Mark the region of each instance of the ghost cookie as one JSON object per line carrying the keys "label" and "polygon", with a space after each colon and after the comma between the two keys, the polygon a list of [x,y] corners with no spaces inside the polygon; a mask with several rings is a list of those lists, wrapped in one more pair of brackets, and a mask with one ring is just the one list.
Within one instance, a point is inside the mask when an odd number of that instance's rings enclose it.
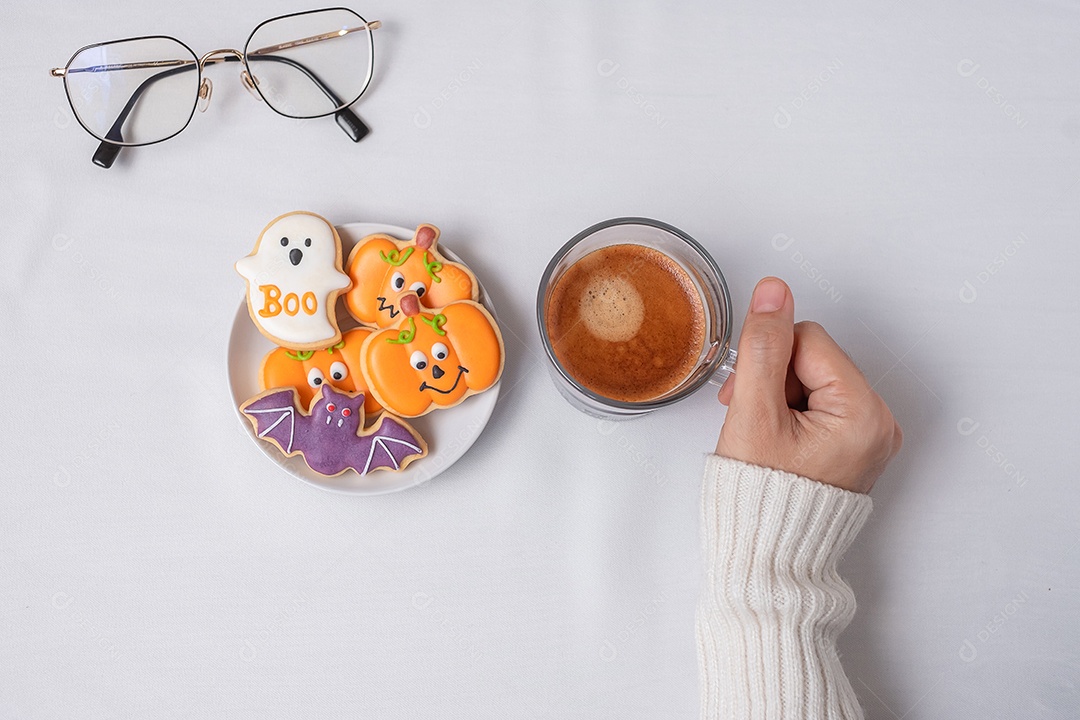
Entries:
{"label": "ghost cookie", "polygon": [[309,212],[298,211],[277,217],[262,231],[251,254],[236,262],[235,269],[247,282],[247,301],[250,316],[260,332],[275,344],[294,350],[318,350],[334,345],[342,339],[336,320],[335,303],[337,297],[352,286],[349,276],[343,273],[340,238],[332,225],[322,217]]}
{"label": "ghost cookie", "polygon": [[401,241],[385,234],[368,235],[360,240],[350,254],[346,270],[353,282],[353,288],[344,296],[349,313],[361,323],[382,328],[396,325],[402,320],[397,300],[408,292],[415,293],[424,308],[438,308],[460,300],[477,300],[479,286],[473,273],[462,264],[449,261],[438,250],[439,228],[429,224],[421,224],[410,241]]}
{"label": "ghost cookie", "polygon": [[455,406],[469,396],[490,389],[500,378],[504,363],[504,349],[501,334],[494,319],[481,304],[466,300],[451,303],[442,308],[422,309],[415,293],[406,293],[399,301],[401,315],[397,326],[372,333],[361,348],[361,366],[367,386],[378,401],[388,412],[404,417],[416,417],[437,409]]}

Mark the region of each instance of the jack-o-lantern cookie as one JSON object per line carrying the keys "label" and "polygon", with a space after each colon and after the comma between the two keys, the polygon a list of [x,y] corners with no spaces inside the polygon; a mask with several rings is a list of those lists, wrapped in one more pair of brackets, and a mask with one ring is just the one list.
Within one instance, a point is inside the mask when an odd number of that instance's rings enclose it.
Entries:
{"label": "jack-o-lantern cookie", "polygon": [[370,390],[387,411],[403,417],[416,417],[436,409],[452,407],[471,395],[491,388],[501,376],[504,362],[504,348],[500,331],[490,313],[478,303],[466,300],[431,309],[421,308],[416,294],[409,293],[401,297],[399,305],[402,314],[396,327],[376,331],[365,340],[361,353],[363,374]]}
{"label": "jack-o-lantern cookie", "polygon": [[345,296],[347,309],[359,322],[381,328],[395,326],[402,320],[398,303],[404,293],[414,292],[424,308],[438,308],[460,300],[478,300],[479,286],[473,273],[464,265],[447,260],[437,249],[440,230],[431,224],[420,224],[412,240],[401,241],[382,233],[363,237],[350,253],[346,271],[353,282],[353,287]]}
{"label": "jack-o-lantern cookie", "polygon": [[275,388],[293,388],[297,392],[300,406],[306,408],[324,385],[347,393],[365,392],[364,411],[369,420],[383,408],[370,392],[363,377],[360,356],[362,344],[373,331],[367,328],[358,328],[344,333],[340,342],[326,348],[317,350],[295,351],[280,347],[273,350],[263,359],[259,374],[260,390],[264,391]]}
{"label": "jack-o-lantern cookie", "polygon": [[294,350],[317,350],[336,344],[342,337],[336,321],[335,302],[338,296],[351,287],[350,277],[342,272],[342,255],[340,239],[334,227],[323,218],[312,213],[300,211],[286,214],[275,219],[262,231],[251,254],[236,262],[236,271],[247,280],[247,298],[249,314],[261,333],[276,344]]}

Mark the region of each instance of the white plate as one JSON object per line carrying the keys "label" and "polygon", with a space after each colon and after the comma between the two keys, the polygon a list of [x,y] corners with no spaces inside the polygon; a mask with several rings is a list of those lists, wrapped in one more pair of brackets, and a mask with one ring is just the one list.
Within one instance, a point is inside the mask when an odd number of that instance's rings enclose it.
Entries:
{"label": "white plate", "polygon": [[[455,463],[472,445],[486,426],[498,398],[500,382],[486,391],[470,397],[457,406],[444,410],[436,410],[418,418],[406,419],[428,443],[429,455],[415,461],[402,471],[379,470],[362,477],[351,469],[336,477],[325,477],[312,471],[300,456],[286,457],[272,444],[257,438],[249,420],[240,413],[238,406],[260,392],[258,376],[262,358],[276,346],[259,332],[249,317],[245,299],[237,309],[228,345],[228,377],[233,406],[246,433],[271,461],[294,477],[326,490],[355,494],[373,495],[403,490],[434,478]],[[358,240],[373,233],[386,233],[404,241],[413,237],[414,230],[378,223],[349,223],[337,227],[342,241],[344,260]],[[343,300],[338,307],[338,319],[343,331],[358,325],[343,308]],[[495,316],[495,310],[480,283],[480,302]],[[463,262],[460,258],[440,243],[439,249],[450,261]]]}

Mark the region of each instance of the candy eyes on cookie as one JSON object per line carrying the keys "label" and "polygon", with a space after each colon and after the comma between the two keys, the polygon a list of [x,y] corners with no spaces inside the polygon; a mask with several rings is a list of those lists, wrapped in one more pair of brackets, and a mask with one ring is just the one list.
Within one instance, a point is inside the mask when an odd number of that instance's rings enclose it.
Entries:
{"label": "candy eyes on cookie", "polygon": [[[391,277],[391,285],[393,290],[399,292],[403,290],[405,286],[405,278],[401,272],[395,272]],[[409,286],[409,290],[416,293],[418,297],[422,297],[426,292],[427,289],[424,283],[420,281],[416,281]]]}
{"label": "candy eyes on cookie", "polygon": [[[330,376],[333,381],[340,381],[348,377],[348,368],[343,362],[334,362],[330,368]],[[311,368],[308,373],[307,378],[308,384],[313,388],[319,388],[326,380],[324,373],[318,368]]]}
{"label": "candy eyes on cookie", "polygon": [[[280,238],[280,243],[282,247],[287,247],[290,242],[288,236]],[[311,238],[305,238],[304,243],[304,247],[310,247],[312,243]]]}
{"label": "candy eyes on cookie", "polygon": [[[417,350],[412,353],[409,361],[411,366],[416,370],[423,370],[428,366],[429,362],[428,357],[421,351]],[[432,347],[431,352],[436,361],[441,361],[446,359],[449,351],[447,346],[442,343],[435,343]]]}

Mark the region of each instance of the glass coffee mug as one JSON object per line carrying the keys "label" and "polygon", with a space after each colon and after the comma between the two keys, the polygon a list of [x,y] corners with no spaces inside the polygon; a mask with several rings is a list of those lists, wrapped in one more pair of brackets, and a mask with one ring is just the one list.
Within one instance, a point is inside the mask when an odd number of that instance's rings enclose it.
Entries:
{"label": "glass coffee mug", "polygon": [[[732,319],[730,295],[723,275],[709,252],[687,234],[665,223],[646,218],[626,217],[600,222],[572,237],[551,259],[540,282],[537,297],[537,321],[553,379],[560,392],[575,408],[597,417],[614,419],[635,417],[675,403],[693,394],[708,382],[720,386],[734,370],[736,353],[731,347]],[[644,330],[643,309],[666,306],[648,286],[640,286],[649,272],[663,281],[664,267],[670,271],[670,286],[681,289],[695,332],[676,339],[674,331],[651,329],[660,343],[682,341],[673,371],[682,378],[672,376],[665,386],[631,399],[606,396],[620,393],[597,390],[598,384],[578,376],[567,368],[575,347],[588,344],[589,362],[619,381],[618,375],[627,369],[627,348],[642,348],[641,343],[635,343],[636,328]],[[559,285],[564,278],[580,289],[578,302],[568,314],[560,307],[573,305],[574,298]],[[576,266],[584,257],[610,247],[608,251],[593,258],[605,258]],[[555,326],[563,316],[573,318],[570,329]],[[656,358],[657,368],[669,361]],[[696,339],[698,328],[702,329],[700,344]],[[636,366],[641,367],[644,361],[637,357]],[[551,331],[561,334],[553,340]],[[589,335],[595,329],[599,337]]]}

